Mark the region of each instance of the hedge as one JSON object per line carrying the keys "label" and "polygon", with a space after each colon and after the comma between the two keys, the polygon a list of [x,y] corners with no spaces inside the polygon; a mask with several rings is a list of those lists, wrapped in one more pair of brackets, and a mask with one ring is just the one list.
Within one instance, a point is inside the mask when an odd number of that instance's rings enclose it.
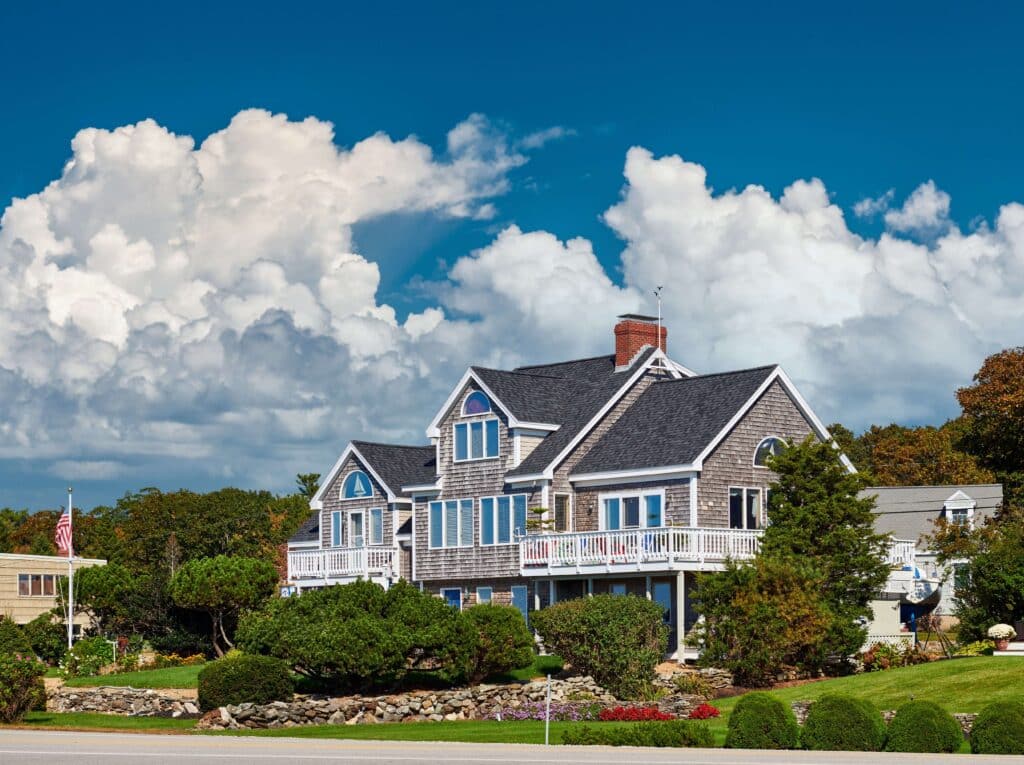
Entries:
{"label": "hedge", "polygon": [[884,745],[886,736],[886,727],[879,711],[868,702],[848,695],[830,694],[823,696],[811,705],[800,736],[800,743],[804,749],[824,751],[880,751]]}
{"label": "hedge", "polygon": [[799,727],[793,711],[781,701],[767,693],[756,692],[744,695],[736,705],[729,719],[725,747],[730,748],[763,749],[793,749],[797,746],[799,735]]}
{"label": "hedge", "polygon": [[480,604],[471,607],[465,611],[465,616],[476,629],[478,637],[471,674],[471,681],[478,682],[492,676],[530,665],[534,658],[534,639],[520,611],[514,607],[491,604]]}
{"label": "hedge", "polygon": [[933,702],[920,700],[910,702],[900,707],[889,725],[886,751],[897,752],[940,753],[951,753],[957,751],[963,741],[962,729],[954,717]]}
{"label": "hedge", "polygon": [[713,747],[715,738],[706,724],[677,720],[669,722],[643,722],[632,725],[614,728],[593,728],[586,725],[566,730],[563,734],[562,743],[568,745],[638,746],[647,747]]}
{"label": "hedge", "polygon": [[975,720],[971,732],[971,749],[974,754],[1024,754],[1024,703],[1016,701],[994,702],[985,707]]}
{"label": "hedge", "polygon": [[294,684],[285,662],[272,657],[249,655],[242,655],[222,658],[205,666],[198,675],[198,699],[200,707],[205,711],[224,706],[245,703],[263,704],[275,701],[291,701],[294,691]]}

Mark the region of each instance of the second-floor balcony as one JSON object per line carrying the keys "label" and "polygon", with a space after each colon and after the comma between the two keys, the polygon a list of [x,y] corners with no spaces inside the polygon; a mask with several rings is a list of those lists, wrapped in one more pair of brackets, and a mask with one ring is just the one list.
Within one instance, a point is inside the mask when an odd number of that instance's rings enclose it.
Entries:
{"label": "second-floor balcony", "polygon": [[[532,576],[604,573],[638,571],[704,570],[720,569],[726,560],[744,560],[752,558],[758,552],[763,531],[726,528],[658,527],[626,530],[528,535],[520,541],[520,568],[523,575]],[[915,546],[913,541],[892,539],[887,554],[887,562],[896,569],[913,567],[915,562]]]}
{"label": "second-floor balcony", "polygon": [[392,546],[364,546],[356,547],[288,551],[288,581],[322,580],[326,583],[361,577],[368,579],[376,577],[392,577],[398,575],[398,549]]}

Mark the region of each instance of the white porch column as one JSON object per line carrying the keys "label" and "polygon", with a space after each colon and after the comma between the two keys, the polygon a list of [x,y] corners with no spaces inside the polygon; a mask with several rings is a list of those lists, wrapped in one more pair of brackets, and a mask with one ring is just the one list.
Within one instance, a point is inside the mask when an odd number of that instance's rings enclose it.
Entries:
{"label": "white porch column", "polygon": [[646,599],[651,600],[652,598],[652,587],[651,576],[645,576],[645,593]]}
{"label": "white porch column", "polygon": [[692,475],[689,480],[689,503],[690,527],[697,527],[698,523],[698,504],[697,487],[698,483],[696,475]]}
{"label": "white porch column", "polygon": [[594,579],[591,577],[587,579],[587,596],[592,598],[594,590]]}
{"label": "white porch column", "polygon": [[551,579],[549,582],[549,605],[554,605],[556,601],[556,585],[555,580]]}
{"label": "white porch column", "polygon": [[686,594],[685,571],[679,571],[676,576],[676,605],[675,609],[677,640],[677,659],[682,662],[685,646],[685,625],[686,603]]}

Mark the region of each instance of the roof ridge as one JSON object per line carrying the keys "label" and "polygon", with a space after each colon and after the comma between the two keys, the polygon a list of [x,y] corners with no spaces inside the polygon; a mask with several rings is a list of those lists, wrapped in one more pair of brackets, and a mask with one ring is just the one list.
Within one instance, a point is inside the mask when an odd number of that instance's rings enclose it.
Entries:
{"label": "roof ridge", "polygon": [[519,371],[520,368],[509,370],[498,369],[473,365],[471,369],[493,372],[499,372],[503,374],[512,374],[529,377],[575,383],[586,385],[593,387],[593,383],[589,381],[575,377],[566,377],[555,375],[546,375],[533,372],[527,372]]}
{"label": "roof ridge", "polygon": [[390,448],[415,449],[423,449],[427,448],[434,449],[433,445],[429,444],[414,445],[406,444],[396,444],[353,439],[350,443],[357,444],[361,444],[375,446],[382,446]]}
{"label": "roof ridge", "polygon": [[739,374],[749,372],[774,369],[780,366],[777,364],[768,364],[768,365],[732,370],[696,375],[689,377],[676,378],[660,381],[663,382],[679,382],[694,381],[714,377]]}
{"label": "roof ridge", "polygon": [[530,365],[523,365],[515,368],[515,371],[543,367],[559,366],[586,361],[590,361],[600,359],[613,359],[615,354],[602,354],[596,356],[573,359],[557,362],[553,362]]}

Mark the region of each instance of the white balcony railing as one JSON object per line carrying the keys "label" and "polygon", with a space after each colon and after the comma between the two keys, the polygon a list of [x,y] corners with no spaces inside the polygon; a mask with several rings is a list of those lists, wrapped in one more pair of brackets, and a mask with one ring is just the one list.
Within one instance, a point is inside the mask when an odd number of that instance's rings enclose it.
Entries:
{"label": "white balcony railing", "polygon": [[[660,527],[627,530],[529,535],[520,541],[520,565],[523,573],[530,574],[597,567],[626,569],[631,565],[642,568],[650,568],[652,564],[664,564],[668,569],[684,563],[721,563],[727,559],[740,560],[751,558],[757,553],[763,531],[723,528]],[[887,562],[896,569],[915,564],[915,542],[906,540],[893,540],[887,554]]]}
{"label": "white balcony railing", "polygon": [[288,577],[290,581],[309,579],[335,579],[348,577],[393,576],[398,572],[398,551],[395,547],[381,546],[365,546],[364,547],[332,548],[317,550],[293,551],[288,552]]}
{"label": "white balcony railing", "polygon": [[520,541],[520,564],[524,573],[539,573],[544,570],[590,567],[627,567],[632,564],[642,567],[662,563],[670,567],[678,563],[722,562],[727,559],[744,559],[753,557],[758,550],[761,531],[723,528],[660,527],[612,531],[529,535]]}

